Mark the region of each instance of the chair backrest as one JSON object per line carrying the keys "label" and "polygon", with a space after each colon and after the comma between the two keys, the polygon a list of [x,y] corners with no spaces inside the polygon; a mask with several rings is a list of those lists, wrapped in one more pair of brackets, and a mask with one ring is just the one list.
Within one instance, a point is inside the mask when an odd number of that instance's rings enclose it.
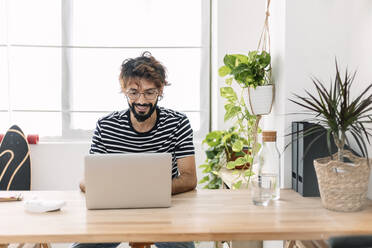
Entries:
{"label": "chair backrest", "polygon": [[0,145],[0,190],[31,190],[31,170],[30,149],[24,134],[20,128],[16,125],[13,125],[6,133],[3,138]]}

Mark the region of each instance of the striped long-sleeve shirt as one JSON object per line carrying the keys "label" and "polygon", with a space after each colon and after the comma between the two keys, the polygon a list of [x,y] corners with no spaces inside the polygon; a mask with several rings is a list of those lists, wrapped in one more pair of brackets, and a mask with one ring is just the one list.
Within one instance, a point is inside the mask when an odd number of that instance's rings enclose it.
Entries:
{"label": "striped long-sleeve shirt", "polygon": [[118,112],[118,111],[112,113],[99,119],[92,140],[90,153],[138,153],[142,152],[163,153],[172,153],[172,178],[178,176],[177,159],[189,156],[194,155],[193,132],[188,119],[185,115],[176,111],[159,107],[157,110],[157,118],[155,126],[149,132],[141,133],[137,132],[132,126],[130,119],[130,111],[126,110]]}

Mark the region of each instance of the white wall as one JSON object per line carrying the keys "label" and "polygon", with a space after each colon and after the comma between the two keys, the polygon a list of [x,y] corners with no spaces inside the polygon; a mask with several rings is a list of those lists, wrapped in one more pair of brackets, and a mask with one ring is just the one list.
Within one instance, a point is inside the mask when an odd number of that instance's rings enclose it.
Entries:
{"label": "white wall", "polygon": [[[84,163],[84,156],[89,153],[90,143],[86,143],[40,143],[36,145],[30,145],[31,155],[32,171],[31,175],[32,179],[32,183],[31,188],[34,190],[77,190],[80,181],[83,177],[84,171],[83,167]],[[200,141],[195,141],[196,164],[199,165],[203,163],[206,158],[202,149]],[[202,177],[202,173],[200,169],[197,170],[197,175],[199,179]]]}
{"label": "white wall", "polygon": [[[301,110],[287,100],[295,93],[303,94],[305,89],[312,91],[311,75],[327,81],[334,76],[334,60],[336,56],[339,63],[343,70],[347,65],[351,70],[358,69],[355,90],[359,90],[371,83],[372,73],[370,60],[372,53],[372,29],[372,1],[368,0],[351,1],[347,0],[277,0],[271,1],[270,16],[271,48],[273,63],[273,73],[276,84],[276,94],[272,113],[264,118],[261,127],[267,129],[274,129],[278,131],[278,144],[282,152],[290,137],[285,138],[284,135],[290,132],[290,125],[292,121],[304,118],[287,114]],[[223,56],[227,53],[245,53],[256,48],[264,18],[265,0],[257,1],[233,0],[235,1],[213,1],[214,7],[214,15],[212,60],[213,100],[213,129],[225,129],[230,123],[223,123],[223,101],[219,96],[218,88],[224,86],[223,79],[217,77],[217,68],[223,64]],[[282,178],[284,188],[291,188],[291,160],[290,147],[282,155],[282,163],[284,167]],[[368,196],[372,197],[371,189]]]}
{"label": "white wall", "polygon": [[[271,21],[273,65],[275,80],[277,84],[276,98],[272,114],[265,119],[265,128],[277,128],[279,134],[282,138],[279,142],[281,150],[289,141],[289,137],[284,138],[284,134],[290,133],[290,125],[293,120],[303,120],[303,116],[287,115],[301,110],[298,106],[288,101],[292,96],[293,92],[304,96],[304,90],[313,91],[310,77],[315,76],[329,84],[331,76],[334,79],[335,67],[334,61],[336,57],[343,71],[347,66],[352,70],[358,69],[359,73],[355,83],[359,87],[355,87],[356,93],[360,88],[364,88],[370,83],[372,76],[367,60],[370,56],[372,51],[371,43],[372,35],[370,27],[372,19],[372,2],[367,0],[357,1],[337,0],[303,0],[299,1],[293,0],[273,1]],[[290,157],[290,148],[285,151],[282,160],[284,167],[284,187],[290,187],[291,155]],[[368,197],[372,197],[371,189]]]}
{"label": "white wall", "polygon": [[80,181],[83,177],[83,163],[84,155],[88,154],[90,143],[40,143],[36,145],[30,145],[31,152],[32,174],[32,181],[31,188],[34,190],[77,190]]}
{"label": "white wall", "polygon": [[213,10],[212,17],[212,76],[212,129],[216,130],[227,129],[231,123],[224,123],[224,100],[220,97],[219,88],[226,86],[224,79],[218,76],[218,68],[223,65],[223,59],[226,54],[239,53],[246,54],[251,50],[256,50],[258,45],[259,37],[263,27],[265,6],[265,0],[212,0],[212,6]]}
{"label": "white wall", "polygon": [[[277,0],[271,2],[270,11],[270,17],[269,21],[271,41],[271,51],[273,71],[273,77],[275,85],[275,96],[272,111],[269,115],[264,116],[260,127],[265,130],[277,130],[277,144],[280,151],[282,154],[286,143],[288,143],[288,138],[285,138],[285,134],[286,124],[285,120],[286,116],[286,101],[287,103],[286,93],[290,88],[286,83],[286,72],[287,68],[285,63],[286,55],[286,0]],[[288,149],[284,155],[283,153],[281,163],[282,167],[281,176],[282,187],[287,188],[291,188],[291,164],[284,161],[285,156],[290,156],[290,149]]]}

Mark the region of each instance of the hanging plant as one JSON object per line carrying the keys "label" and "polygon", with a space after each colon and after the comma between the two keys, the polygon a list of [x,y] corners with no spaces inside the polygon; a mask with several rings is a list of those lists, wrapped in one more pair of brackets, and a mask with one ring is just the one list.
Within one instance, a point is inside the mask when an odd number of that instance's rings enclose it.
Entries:
{"label": "hanging plant", "polygon": [[225,55],[224,60],[225,65],[219,68],[219,76],[224,77],[230,75],[226,80],[226,84],[231,85],[233,79],[243,88],[262,86],[263,85],[270,84],[270,80],[267,73],[271,70],[270,64],[271,58],[270,54],[265,51],[260,52],[258,51],[252,51],[247,54],[249,55],[237,54]]}

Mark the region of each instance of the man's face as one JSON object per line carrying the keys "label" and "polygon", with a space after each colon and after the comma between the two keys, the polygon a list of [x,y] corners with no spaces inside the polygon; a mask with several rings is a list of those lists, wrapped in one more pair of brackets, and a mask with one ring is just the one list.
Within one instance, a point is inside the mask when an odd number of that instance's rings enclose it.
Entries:
{"label": "man's face", "polygon": [[158,96],[162,94],[162,89],[158,89],[154,83],[145,79],[139,79],[136,81],[130,79],[127,86],[124,90],[124,94],[126,95],[130,109],[137,121],[142,122],[149,118],[153,113],[156,108],[157,103],[158,99]]}

